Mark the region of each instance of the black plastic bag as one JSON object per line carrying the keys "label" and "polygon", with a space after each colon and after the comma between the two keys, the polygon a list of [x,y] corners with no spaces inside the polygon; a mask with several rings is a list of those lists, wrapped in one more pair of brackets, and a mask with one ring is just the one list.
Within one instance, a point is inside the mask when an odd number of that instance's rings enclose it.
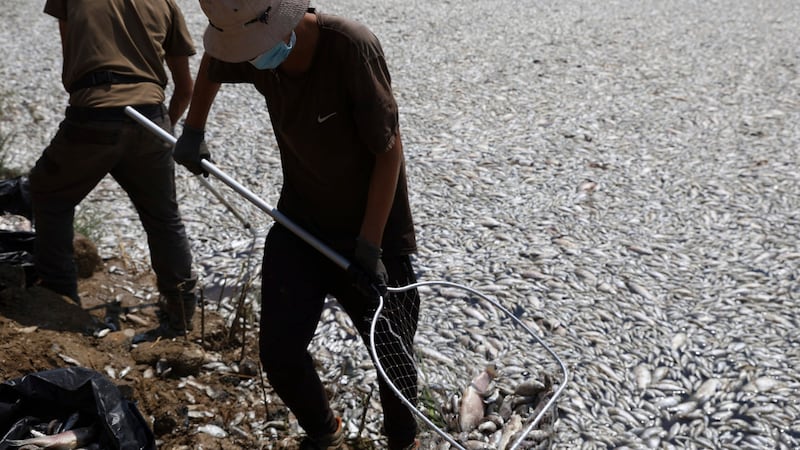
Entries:
{"label": "black plastic bag", "polygon": [[[6,253],[26,252],[31,254],[34,252],[35,242],[35,232],[29,231],[8,231],[0,230],[0,262],[9,263],[19,262],[16,256],[10,255],[7,257],[2,255]],[[12,259],[7,261],[7,258]]]}
{"label": "black plastic bag", "polygon": [[79,426],[95,425],[98,431],[97,441],[103,449],[124,450],[156,450],[155,439],[152,431],[134,404],[124,398],[118,388],[101,373],[83,367],[70,367],[35,373],[0,384],[0,450],[9,449],[7,439],[24,439],[30,424],[64,418],[78,411],[80,418]]}
{"label": "black plastic bag", "polygon": [[[35,267],[34,257],[35,233],[21,231],[17,232],[7,231],[0,231],[0,266],[18,267],[21,268],[21,280],[15,278],[14,280],[18,286],[31,287],[38,279],[38,274]],[[4,277],[0,277],[0,290],[8,287],[7,281]]]}
{"label": "black plastic bag", "polygon": [[32,206],[30,192],[29,181],[27,177],[23,176],[19,176],[11,179],[0,180],[0,212],[13,214],[23,216],[31,221],[32,215]]}
{"label": "black plastic bag", "polygon": [[[25,273],[25,285],[29,287],[36,281],[36,275],[33,258],[35,239],[35,233],[31,231],[12,231],[0,230],[0,264],[14,265],[22,267]],[[19,176],[11,179],[0,180],[0,214],[12,214],[25,217],[28,221],[32,219],[32,207],[29,182],[28,178],[24,176]]]}

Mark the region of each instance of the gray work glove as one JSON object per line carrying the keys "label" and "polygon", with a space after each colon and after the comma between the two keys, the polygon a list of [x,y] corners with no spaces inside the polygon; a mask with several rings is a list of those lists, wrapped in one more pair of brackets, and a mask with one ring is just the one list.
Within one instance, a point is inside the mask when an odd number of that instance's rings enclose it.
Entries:
{"label": "gray work glove", "polygon": [[196,175],[202,174],[208,178],[208,172],[203,169],[201,165],[201,160],[206,159],[210,161],[210,153],[204,140],[204,130],[197,129],[184,125],[182,135],[178,138],[173,150],[173,159],[178,163],[184,166],[191,172]]}
{"label": "gray work glove", "polygon": [[385,295],[387,291],[388,275],[384,265],[381,259],[382,253],[382,249],[360,237],[356,238],[356,245],[354,254],[355,264],[351,266],[351,274],[353,277],[356,288],[366,296],[371,298]]}

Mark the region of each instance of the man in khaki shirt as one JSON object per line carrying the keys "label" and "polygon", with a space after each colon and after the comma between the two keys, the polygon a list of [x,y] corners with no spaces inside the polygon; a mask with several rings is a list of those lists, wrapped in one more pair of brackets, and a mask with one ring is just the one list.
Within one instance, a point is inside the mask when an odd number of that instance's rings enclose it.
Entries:
{"label": "man in khaki shirt", "polygon": [[[196,52],[181,12],[173,0],[47,0],[44,12],[58,19],[63,53],[62,81],[69,96],[69,106],[56,134],[31,171],[30,178],[36,236],[35,261],[40,284],[79,303],[76,271],[73,259],[73,221],[75,208],[108,173],[126,192],[136,209],[148,239],[151,262],[162,298],[161,310],[167,330],[183,333],[190,329],[196,302],[196,278],[192,271],[192,259],[187,238],[176,200],[172,148],[126,116],[123,107],[131,105],[169,132],[188,106],[194,86],[187,58]],[[164,89],[169,79],[163,64],[169,68],[174,85],[174,94],[166,108]]]}

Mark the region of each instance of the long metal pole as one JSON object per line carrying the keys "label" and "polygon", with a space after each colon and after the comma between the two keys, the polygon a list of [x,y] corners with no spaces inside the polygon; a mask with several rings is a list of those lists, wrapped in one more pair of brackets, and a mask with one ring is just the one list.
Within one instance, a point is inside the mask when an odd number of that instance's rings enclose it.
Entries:
{"label": "long metal pole", "polygon": [[[247,188],[239,183],[206,159],[201,159],[202,168],[233,189],[271,217],[277,222],[291,231],[303,240],[343,269],[347,270],[351,265],[348,260],[302,228],[281,212],[267,203]],[[124,109],[129,116],[168,142],[174,145],[177,139],[130,106]],[[201,177],[199,178],[218,198],[222,196]],[[223,202],[233,211],[227,202]]]}
{"label": "long metal pole", "polygon": [[[151,121],[132,107],[128,106],[125,109],[126,114],[147,128],[168,143],[174,146],[177,140],[175,137]],[[251,225],[235,207],[227,201],[228,200],[206,180],[201,175],[198,179],[204,187],[210,191],[243,225],[245,228],[255,232]]]}

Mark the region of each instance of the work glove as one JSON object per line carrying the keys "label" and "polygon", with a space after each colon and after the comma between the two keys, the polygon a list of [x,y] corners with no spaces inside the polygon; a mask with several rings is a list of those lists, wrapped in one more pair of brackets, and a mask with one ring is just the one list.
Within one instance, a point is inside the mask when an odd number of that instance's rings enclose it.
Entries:
{"label": "work glove", "polygon": [[196,175],[202,174],[208,178],[208,172],[203,169],[201,165],[201,160],[206,159],[210,161],[210,153],[204,140],[204,130],[197,129],[184,125],[182,134],[177,140],[173,152],[173,159],[178,163],[184,166],[191,172]]}
{"label": "work glove", "polygon": [[382,250],[365,239],[357,237],[354,258],[356,267],[352,267],[351,273],[354,278],[354,283],[357,289],[364,295],[370,298],[375,298],[378,296],[384,296],[387,292],[388,275],[384,265],[381,259],[382,254]]}

